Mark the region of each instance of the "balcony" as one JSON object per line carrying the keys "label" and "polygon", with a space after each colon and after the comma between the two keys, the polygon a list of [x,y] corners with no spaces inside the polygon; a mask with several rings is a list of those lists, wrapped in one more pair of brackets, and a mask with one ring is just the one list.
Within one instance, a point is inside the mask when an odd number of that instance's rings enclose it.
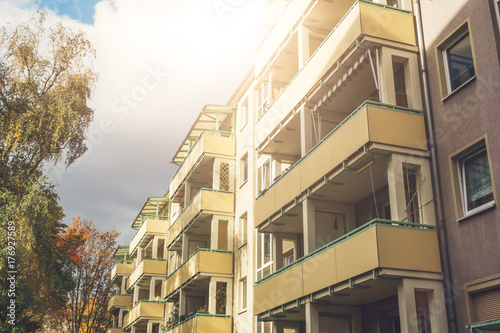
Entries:
{"label": "balcony", "polygon": [[110,299],[108,303],[108,312],[112,312],[114,308],[123,308],[130,307],[132,304],[132,295],[114,294]]}
{"label": "balcony", "polygon": [[206,155],[228,157],[235,157],[235,136],[231,133],[219,131],[204,130],[192,147],[189,151],[171,180],[169,191],[172,195],[175,193],[189,175],[197,163]]}
{"label": "balcony", "polygon": [[352,155],[369,143],[376,143],[422,150],[426,150],[426,135],[423,114],[419,111],[367,101],[353,112],[321,141],[305,156],[301,159],[275,182],[255,201],[255,226],[258,226],[288,203],[319,181],[334,169],[342,167],[342,163]]}
{"label": "balcony", "polygon": [[[389,280],[397,278],[400,271],[415,273],[415,272],[440,273],[441,269],[437,235],[435,226],[399,222],[386,220],[376,219],[331,242],[311,253],[299,259],[292,264],[277,271],[256,283],[254,289],[255,296],[254,307],[255,313],[262,313],[298,299],[305,296],[310,296],[313,300],[315,294],[322,290],[326,290],[327,295],[333,296],[341,284],[347,285],[348,290],[371,288],[367,286],[358,286],[354,281],[365,273],[371,282],[377,280],[389,284]],[[360,298],[343,297],[345,304],[358,305],[359,300],[369,300],[368,293],[378,293],[385,289],[384,285],[380,285],[373,288]],[[376,274],[381,269],[391,270],[392,277],[384,282],[384,278]]]}
{"label": "balcony", "polygon": [[[178,241],[182,236],[182,232],[189,228],[194,221],[203,215],[224,214],[234,215],[234,193],[214,190],[210,189],[201,189],[172,225],[168,231],[166,244],[168,249],[170,250],[174,242]],[[210,228],[210,224],[205,221],[204,226],[197,226],[202,229],[198,229],[197,233],[203,233],[210,234],[210,229],[204,231],[204,228]]]}
{"label": "balcony", "polygon": [[133,261],[128,261],[120,260],[122,261],[117,261],[117,262],[113,267],[111,273],[111,281],[115,281],[119,275],[125,275],[127,276],[131,274],[134,269],[134,266]]}
{"label": "balcony", "polygon": [[162,288],[163,293],[162,297],[168,300],[179,290],[186,285],[198,278],[209,277],[212,275],[232,275],[232,265],[233,257],[232,252],[228,251],[213,250],[207,249],[199,249],[185,262],[164,280]]}
{"label": "balcony", "polygon": [[105,332],[108,333],[124,333],[124,332],[123,328],[116,327],[112,327],[110,328]]}
{"label": "balcony", "polygon": [[[284,117],[295,108],[330,69],[337,64],[337,60],[353,45],[362,37],[373,37],[385,42],[395,42],[416,46],[413,16],[410,12],[381,5],[376,3],[360,0],[354,4],[307,61],[272,104],[257,124],[255,130],[259,139],[266,139],[272,129],[276,128]],[[255,142],[258,147],[260,142]]]}
{"label": "balcony", "polygon": [[138,265],[131,274],[127,282],[127,290],[130,290],[133,286],[138,285],[145,288],[149,289],[149,279],[151,276],[162,277],[166,276],[167,268],[167,261],[164,259],[160,259],[144,258]]}
{"label": "balcony", "polygon": [[232,322],[230,316],[222,315],[200,314],[196,314],[191,317],[187,319],[167,330],[167,332],[176,333],[196,333],[209,332],[228,333],[232,332]]}
{"label": "balcony", "polygon": [[124,318],[123,327],[124,325],[124,330],[128,330],[132,326],[139,326],[144,324],[148,320],[163,320],[164,316],[165,305],[163,302],[149,301],[142,301],[134,306],[130,311]]}
{"label": "balcony", "polygon": [[154,217],[145,219],[136,233],[131,240],[130,245],[130,254],[133,254],[136,250],[138,246],[142,246],[148,243],[151,238],[155,235],[165,235],[169,227],[169,223],[168,220],[160,220]]}

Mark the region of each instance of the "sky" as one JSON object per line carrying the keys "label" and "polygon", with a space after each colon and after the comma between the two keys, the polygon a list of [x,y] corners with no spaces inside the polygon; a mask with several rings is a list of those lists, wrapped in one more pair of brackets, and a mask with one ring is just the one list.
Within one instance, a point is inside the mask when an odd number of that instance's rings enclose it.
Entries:
{"label": "sky", "polygon": [[94,120],[89,130],[87,141],[88,152],[67,169],[59,165],[52,169],[51,177],[58,186],[57,191],[66,216],[65,223],[70,224],[73,217],[93,220],[100,230],[116,230],[120,232],[119,243],[127,246],[135,231],[129,228],[148,196],[164,196],[176,167],[170,162],[195,119],[205,104],[225,104],[251,67],[256,50],[265,30],[261,20],[267,0],[16,0],[0,0],[0,25],[7,24],[16,25],[25,21],[38,9],[46,8],[50,22],[61,21],[72,28],[84,30],[97,51],[94,68],[100,75],[90,106],[95,109]]}

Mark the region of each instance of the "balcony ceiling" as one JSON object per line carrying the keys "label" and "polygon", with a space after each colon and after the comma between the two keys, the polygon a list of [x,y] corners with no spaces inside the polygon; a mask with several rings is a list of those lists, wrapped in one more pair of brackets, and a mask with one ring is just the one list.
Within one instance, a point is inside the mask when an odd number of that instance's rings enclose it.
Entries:
{"label": "balcony ceiling", "polygon": [[[351,204],[355,204],[373,193],[370,173],[370,169],[373,176],[373,184],[376,191],[387,185],[387,179],[386,174],[388,159],[386,156],[361,155],[363,156],[348,166],[351,170],[343,170],[327,184],[322,183],[317,189],[312,191],[309,197],[314,200]],[[293,204],[289,207],[285,208],[283,214],[279,213],[273,218],[271,224],[265,223],[259,229],[259,231],[266,232],[283,232],[284,229],[288,233],[300,234],[303,232],[302,217],[302,206]],[[372,164],[361,171],[359,171],[370,163]],[[387,152],[381,151],[376,154],[383,154]]]}
{"label": "balcony ceiling", "polygon": [[[212,188],[213,172],[213,165],[214,157],[212,156],[203,155],[202,161],[193,167],[193,168],[186,178],[186,181],[189,181],[193,189],[194,188]],[[179,190],[175,194],[172,199],[173,202],[180,202],[184,200],[185,184],[179,188]],[[192,191],[192,197],[196,194],[196,190]]]}
{"label": "balcony ceiling", "polygon": [[201,212],[189,225],[185,230],[185,231],[180,233],[176,239],[168,246],[168,251],[180,251],[182,243],[182,234],[185,232],[190,235],[194,235],[209,236],[211,235],[211,226],[212,214],[204,214]]}
{"label": "balcony ceiling", "polygon": [[329,33],[333,29],[344,16],[347,11],[356,2],[353,0],[343,0],[341,1],[318,1],[313,9],[305,19],[304,21],[304,25],[311,28],[316,29],[320,29]]}
{"label": "balcony ceiling", "polygon": [[[375,280],[371,279],[371,280],[366,281],[354,288],[349,288],[347,284],[344,289],[334,294],[335,296],[316,297],[315,300],[320,311],[329,311],[329,305],[352,306],[360,306],[364,305],[392,297],[397,296],[397,289],[398,279],[393,279],[381,280],[377,279]],[[265,312],[265,315],[259,317],[265,321],[269,321],[273,320],[280,321],[305,321],[305,314],[304,307],[293,307],[285,306],[285,313],[278,313],[273,317],[269,318],[269,314]]]}
{"label": "balcony ceiling", "polygon": [[[142,220],[143,216],[149,215],[147,216],[157,215],[163,212],[168,211],[169,200],[168,195],[165,197],[149,197],[146,201],[136,217],[132,224],[132,228],[137,229],[140,227]],[[163,213],[168,216],[168,214]]]}
{"label": "balcony ceiling", "polygon": [[[311,107],[316,106],[314,113],[315,117],[319,115],[322,120],[322,131],[321,136],[323,137],[334,128],[338,125],[366,99],[377,91],[371,68],[368,62],[368,58],[365,56],[363,62],[359,65],[348,75],[346,74],[345,79],[340,87],[336,88],[334,92],[330,94],[330,97],[326,97],[327,92],[331,89],[334,84],[337,84],[339,75],[333,76],[331,80],[326,83],[323,89],[318,89],[310,98],[308,103]],[[290,113],[281,124],[271,135],[269,140],[263,144],[260,150],[262,153],[271,154],[276,153],[300,156],[300,118],[298,113],[294,116]]]}

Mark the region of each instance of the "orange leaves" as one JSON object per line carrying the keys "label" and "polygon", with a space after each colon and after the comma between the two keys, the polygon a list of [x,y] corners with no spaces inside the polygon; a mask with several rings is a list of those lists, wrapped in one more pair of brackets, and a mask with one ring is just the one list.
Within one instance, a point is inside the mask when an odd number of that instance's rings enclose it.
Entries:
{"label": "orange leaves", "polygon": [[68,256],[70,262],[78,266],[82,264],[82,259],[81,254],[82,250],[81,248],[85,241],[90,238],[90,234],[87,233],[85,226],[85,222],[81,221],[80,217],[75,217],[77,218],[73,218],[73,225],[66,228],[65,233],[61,232],[55,235],[56,239],[55,241],[55,245],[60,251]]}

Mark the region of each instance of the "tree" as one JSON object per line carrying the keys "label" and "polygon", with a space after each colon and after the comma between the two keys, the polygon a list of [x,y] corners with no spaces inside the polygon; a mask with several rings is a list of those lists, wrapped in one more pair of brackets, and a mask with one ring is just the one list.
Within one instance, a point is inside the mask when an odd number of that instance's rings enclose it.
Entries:
{"label": "tree", "polygon": [[[76,32],[59,24],[48,28],[44,12],[38,12],[30,22],[13,28],[6,26],[0,28],[0,287],[0,332],[32,332],[41,328],[48,313],[64,311],[68,298],[68,292],[74,288],[73,271],[76,257],[71,255],[81,244],[83,240],[78,234],[67,236],[62,221],[63,211],[52,183],[47,180],[44,172],[48,166],[63,162],[68,166],[86,151],[85,134],[93,117],[93,110],[87,106],[97,79],[92,67],[92,60],[96,56],[92,46],[81,31]],[[12,298],[8,294],[9,281],[8,268],[8,227],[15,228],[16,288],[15,292],[16,310],[16,326],[8,325],[6,308]]]}
{"label": "tree", "polygon": [[55,26],[47,29],[45,14],[39,11],[30,23],[11,29],[4,27],[0,30],[0,163],[1,185],[21,195],[24,191],[23,184],[40,175],[44,163],[57,163],[64,159],[67,167],[86,152],[85,134],[93,117],[93,110],[87,106],[97,79],[91,65],[95,52],[82,31],[75,32],[59,23]]}
{"label": "tree", "polygon": [[104,332],[110,327],[111,321],[111,317],[107,311],[108,300],[111,294],[112,285],[110,282],[110,276],[115,260],[113,256],[114,252],[117,247],[116,239],[120,234],[115,230],[103,232],[97,230],[93,222],[85,220],[83,222],[78,218],[73,220],[77,230],[81,226],[85,232],[85,242],[78,250],[79,263],[77,264],[73,274],[76,284],[75,288],[70,292],[69,313],[66,326],[68,331],[74,333],[93,333]]}

